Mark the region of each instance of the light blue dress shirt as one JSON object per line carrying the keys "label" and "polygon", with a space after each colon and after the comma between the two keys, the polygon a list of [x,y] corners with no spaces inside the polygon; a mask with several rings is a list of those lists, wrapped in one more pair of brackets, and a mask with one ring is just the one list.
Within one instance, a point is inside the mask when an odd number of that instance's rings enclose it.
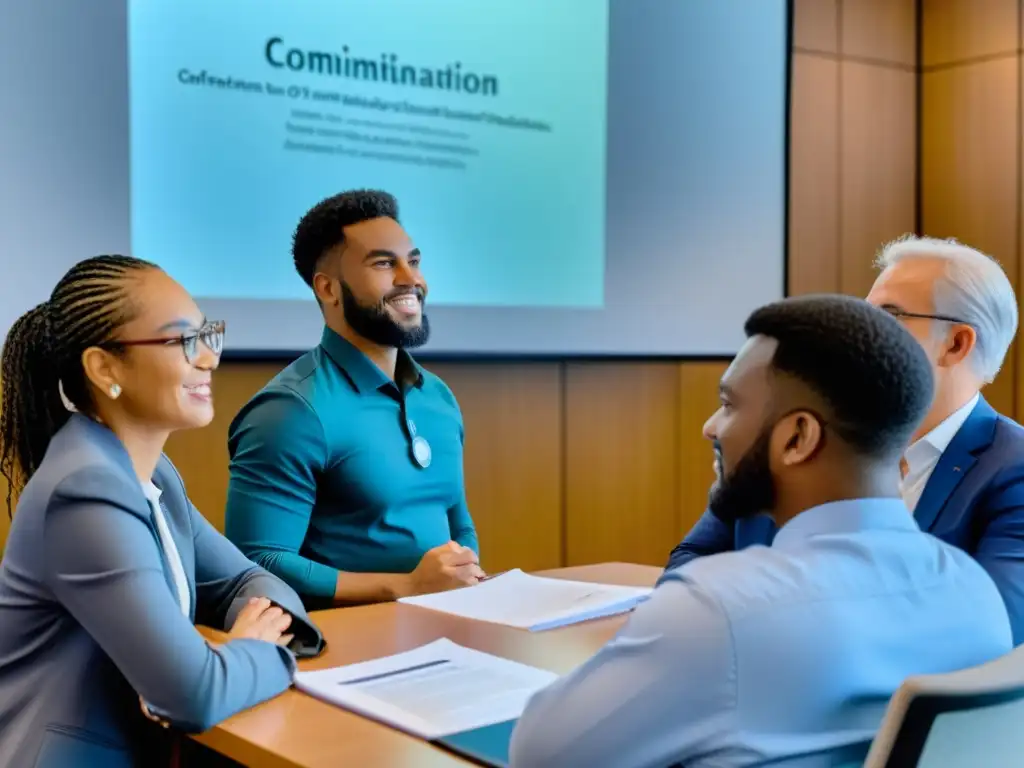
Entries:
{"label": "light blue dress shirt", "polygon": [[696,559],[664,575],[649,601],[639,606],[619,634],[592,659],[534,696],[519,722],[511,743],[511,765],[527,768],[598,766],[605,768],[663,768],[677,763],[692,768],[762,765],[813,767],[830,766],[843,754],[871,742],[891,695],[908,675],[951,671],[986,662],[1012,649],[1007,610],[991,578],[969,555],[921,531],[901,499],[864,499],[826,504],[802,513],[780,529],[772,544]]}

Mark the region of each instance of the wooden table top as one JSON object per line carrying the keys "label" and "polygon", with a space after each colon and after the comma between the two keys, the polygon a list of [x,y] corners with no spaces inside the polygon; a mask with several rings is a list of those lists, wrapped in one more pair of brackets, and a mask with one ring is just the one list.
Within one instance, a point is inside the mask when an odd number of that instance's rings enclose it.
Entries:
{"label": "wooden table top", "polygon": [[[291,689],[272,700],[233,717],[194,739],[210,748],[252,768],[335,768],[342,765],[432,768],[463,768],[471,764],[426,742]],[[446,636],[457,644],[564,674],[582,663],[610,639],[625,621],[625,616],[610,617],[543,632],[535,632],[465,619],[406,604],[391,603],[312,612],[311,616],[326,636],[329,647],[320,658],[299,662],[304,671],[354,663],[406,651]],[[541,572],[546,576],[630,586],[652,586],[662,571],[658,567],[619,563],[609,563]]]}

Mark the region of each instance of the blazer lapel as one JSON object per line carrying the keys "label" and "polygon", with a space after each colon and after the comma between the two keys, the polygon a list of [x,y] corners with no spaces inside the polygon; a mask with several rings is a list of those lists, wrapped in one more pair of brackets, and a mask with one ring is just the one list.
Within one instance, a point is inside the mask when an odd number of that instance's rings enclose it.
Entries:
{"label": "blazer lapel", "polygon": [[[197,601],[195,578],[195,557],[194,546],[188,521],[178,514],[182,509],[187,509],[188,502],[180,483],[169,482],[159,466],[153,478],[153,482],[161,491],[160,506],[167,526],[175,545],[186,579],[190,600],[190,619],[195,620]],[[165,573],[172,591],[177,594],[172,572],[162,547],[165,563]]]}
{"label": "blazer lapel", "polygon": [[941,456],[924,489],[914,512],[914,516],[922,530],[928,531],[932,530],[946,505],[966,475],[974,466],[977,460],[977,454],[991,445],[998,415],[982,397]]}
{"label": "blazer lapel", "polygon": [[[69,428],[76,431],[105,457],[139,488],[138,493],[132,500],[138,503],[130,508],[149,528],[159,552],[167,587],[176,595],[176,586],[150,504],[137,478],[129,456],[122,443],[110,429],[76,412],[69,420]],[[194,581],[194,549],[187,520],[183,528],[178,516],[171,514],[171,509],[188,509],[183,487],[179,484],[180,491],[175,495],[173,483],[166,483],[160,477],[161,466],[154,475],[154,484],[161,489],[160,505],[182,561],[190,594],[191,614],[194,621],[196,606],[196,589]]]}

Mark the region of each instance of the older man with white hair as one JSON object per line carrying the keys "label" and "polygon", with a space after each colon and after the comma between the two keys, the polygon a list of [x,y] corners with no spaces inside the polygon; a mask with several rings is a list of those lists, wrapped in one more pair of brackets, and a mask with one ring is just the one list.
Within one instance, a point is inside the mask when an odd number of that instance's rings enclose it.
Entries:
{"label": "older man with white hair", "polygon": [[[1016,645],[1024,643],[1024,428],[996,412],[979,393],[999,372],[1018,326],[1018,306],[1013,287],[999,264],[984,253],[951,239],[905,236],[882,247],[876,264],[882,270],[866,299],[898,318],[924,348],[934,368],[936,389],[932,407],[919,427],[901,463],[903,499],[922,529],[971,554],[988,572],[1001,592],[1009,613]],[[768,517],[743,518],[741,509],[735,515],[706,512],[670,557],[667,570],[678,567],[695,558],[773,541],[775,529]]]}

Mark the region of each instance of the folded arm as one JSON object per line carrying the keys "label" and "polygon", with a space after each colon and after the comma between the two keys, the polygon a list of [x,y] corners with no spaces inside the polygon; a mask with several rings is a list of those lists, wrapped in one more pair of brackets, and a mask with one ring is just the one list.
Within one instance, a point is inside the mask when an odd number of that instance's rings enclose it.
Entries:
{"label": "folded arm", "polygon": [[146,503],[140,490],[115,473],[89,469],[70,475],[56,489],[46,512],[47,580],[56,598],[104,651],[146,703],[153,714],[187,731],[201,731],[236,713],[281,693],[290,686],[295,662],[288,650],[266,642],[242,638],[213,648],[200,635],[180,608],[165,579],[159,547],[152,529],[141,515]]}
{"label": "folded arm", "polygon": [[288,632],[295,636],[288,647],[299,657],[317,656],[324,648],[324,639],[319,629],[310,619],[299,597],[294,590],[281,580],[251,562],[189,503],[189,508],[195,549],[197,610],[210,617],[209,625],[229,631],[234,624],[239,612],[251,597],[265,597],[293,616]]}
{"label": "folded arm", "polygon": [[666,571],[676,568],[696,558],[733,550],[734,541],[734,529],[724,523],[707,509],[702,516],[679,545],[673,549],[666,567]]}
{"label": "folded arm", "polygon": [[656,589],[650,600],[638,607],[621,632],[594,657],[532,698],[514,730],[511,745],[511,766],[527,768],[541,768],[577,765],[667,765],[695,760],[717,748],[730,726],[735,699],[735,666],[730,630],[725,614],[709,594],[673,576]]}

